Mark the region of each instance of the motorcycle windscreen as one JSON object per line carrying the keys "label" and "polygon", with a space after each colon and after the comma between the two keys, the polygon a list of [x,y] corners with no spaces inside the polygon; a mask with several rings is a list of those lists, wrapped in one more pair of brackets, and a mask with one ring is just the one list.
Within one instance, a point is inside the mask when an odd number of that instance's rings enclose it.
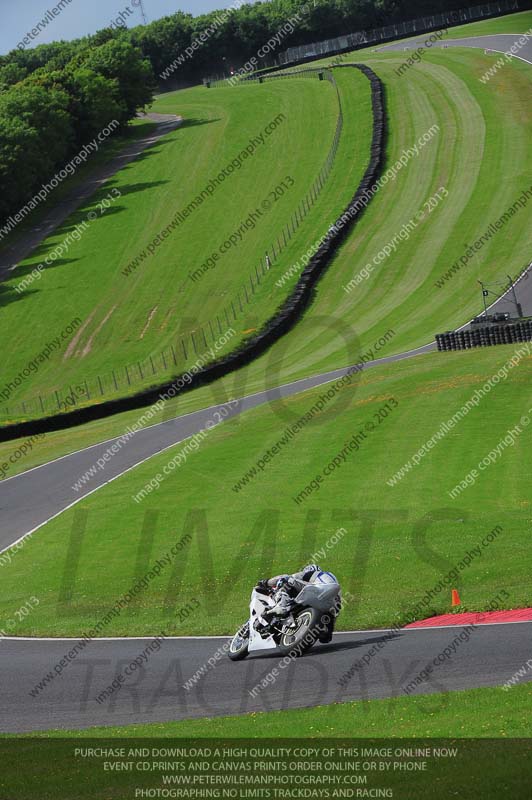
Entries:
{"label": "motorcycle windscreen", "polygon": [[309,584],[302,589],[295,599],[296,603],[303,606],[309,606],[323,612],[329,611],[334,605],[340,590],[339,584]]}

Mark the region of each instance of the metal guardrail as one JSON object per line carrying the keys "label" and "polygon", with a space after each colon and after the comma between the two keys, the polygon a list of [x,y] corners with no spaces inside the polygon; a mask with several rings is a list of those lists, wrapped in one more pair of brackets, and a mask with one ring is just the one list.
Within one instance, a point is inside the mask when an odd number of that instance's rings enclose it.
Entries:
{"label": "metal guardrail", "polygon": [[488,17],[495,16],[519,10],[521,6],[520,0],[500,0],[496,2],[490,2],[469,8],[443,12],[370,30],[347,34],[335,38],[293,47],[279,54],[279,64],[285,64],[357,48],[366,45],[377,44],[394,39],[434,30],[472,22]]}

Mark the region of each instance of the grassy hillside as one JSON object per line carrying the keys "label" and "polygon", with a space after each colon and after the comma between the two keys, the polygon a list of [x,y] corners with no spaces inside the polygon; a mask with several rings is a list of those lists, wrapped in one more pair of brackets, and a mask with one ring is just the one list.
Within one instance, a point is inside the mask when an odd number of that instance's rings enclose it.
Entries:
{"label": "grassy hillside", "polygon": [[[292,354],[282,362],[286,377],[350,362],[357,337],[368,348],[391,326],[398,332],[388,350],[406,349],[427,342],[437,330],[461,324],[479,310],[477,279],[493,280],[519,272],[528,260],[529,240],[526,210],[519,210],[500,234],[491,238],[468,264],[441,286],[441,279],[460,257],[532,184],[531,153],[530,67],[519,62],[501,71],[485,86],[478,79],[492,63],[482,52],[452,49],[427,54],[421,65],[398,77],[395,71],[403,59],[401,52],[364,55],[386,84],[389,121],[388,166],[393,167],[405,151],[416,146],[420,149],[377,194],[367,212],[320,285],[316,302],[307,315],[308,324],[293,332],[281,346]],[[103,371],[107,375],[106,394],[114,394],[109,370],[151,353],[176,340],[175,330],[199,329],[235,295],[253,255],[260,258],[265,240],[282,224],[286,210],[280,202],[277,222],[268,214],[228,258],[220,291],[221,262],[195,283],[187,276],[191,268],[218,247],[201,231],[200,241],[176,233],[127,279],[115,270],[105,299],[79,339],[78,355],[63,360],[64,349],[20,388],[19,397],[34,395],[37,390],[52,390]],[[241,315],[226,349],[230,349],[274,309],[297,279],[299,269],[280,287],[277,282],[327,226],[340,184],[345,198],[360,175],[369,134],[368,115],[360,115],[360,99],[369,102],[364,78],[348,70],[339,72],[349,130],[339,154],[338,171],[302,229]],[[196,90],[179,94],[180,109],[170,95],[158,100],[158,110],[197,113],[193,102],[244,105],[249,119],[266,121],[268,116],[258,94],[260,110],[246,101],[260,89],[274,94],[273,108],[282,108],[292,95],[293,81],[234,89]],[[133,213],[115,213],[114,207],[86,233],[78,246],[84,251],[93,235],[100,238],[107,224],[111,244],[128,239],[128,251],[117,258],[120,266],[148,240],[146,225],[135,223],[135,238],[128,235]],[[81,270],[74,264],[51,270],[17,302],[5,307],[3,318],[10,326],[30,303],[54,303],[65,268]],[[166,144],[191,136],[190,149],[207,146],[210,136],[196,132],[216,126],[217,141],[230,153],[230,132],[213,123],[176,131]],[[260,180],[260,169],[269,170],[269,161],[260,152],[234,180],[252,181],[247,195],[257,201],[267,179]],[[153,188],[149,206],[141,202],[142,212],[152,219],[151,231],[160,230],[161,216],[169,213],[165,183]],[[310,80],[302,82],[301,103],[312,104],[304,93],[327,93],[331,126],[334,104],[331,87]],[[311,124],[303,173],[318,161],[317,144],[324,149],[331,136],[316,137]],[[32,353],[39,352],[32,335],[24,349],[11,356],[7,374],[16,374]],[[218,189],[213,206],[223,214],[226,206],[222,191],[228,190],[234,207],[241,202],[228,182]],[[84,294],[82,320],[89,318],[95,302],[95,283]],[[42,341],[50,314],[38,313],[34,335]],[[124,171],[145,167],[153,178],[156,154]],[[188,222],[199,231],[203,210],[212,219],[212,209],[199,209]],[[71,321],[80,305],[73,301],[64,308],[64,321]],[[185,254],[183,269],[175,270],[176,242]],[[189,185],[198,188],[212,167],[201,175],[188,176]],[[288,149],[280,168],[278,180],[290,161]],[[162,178],[168,159],[160,158],[158,178]],[[181,178],[187,161],[174,162]],[[345,323],[341,337],[333,320]],[[292,202],[290,191],[282,201]]]}
{"label": "grassy hillside", "polygon": [[[351,362],[356,348],[370,348],[392,326],[397,334],[385,349],[399,351],[427,342],[436,331],[463,323],[480,309],[477,279],[494,280],[520,271],[529,259],[528,211],[520,209],[500,233],[489,240],[468,264],[440,286],[442,278],[472,244],[532,185],[532,111],[528,102],[532,77],[530,67],[519,62],[501,71],[484,86],[478,79],[492,63],[482,52],[452,49],[428,54],[420,66],[398,77],[395,71],[403,58],[402,53],[370,54],[363,56],[385,82],[390,123],[387,164],[392,168],[405,151],[416,146],[420,149],[379,192],[320,285],[315,302],[302,325],[271,353],[284,379]],[[78,245],[84,252],[97,233],[100,243],[106,229],[110,245],[105,251],[105,301],[98,301],[95,317],[90,316],[102,291],[88,274],[75,262],[47,271],[35,289],[4,308],[3,323],[13,328],[19,315],[38,302],[35,326],[24,347],[10,354],[6,374],[15,375],[44,340],[52,317],[60,333],[58,314],[51,310],[60,290],[66,295],[65,270],[75,271],[84,289],[82,307],[71,293],[60,315],[68,323],[75,315],[88,322],[75,353],[64,359],[64,348],[21,387],[18,398],[58,388],[102,371],[107,373],[106,393],[114,393],[109,369],[156,351],[175,340],[175,331],[207,325],[215,310],[225,306],[246,274],[252,256],[260,258],[265,240],[273,233],[273,215],[263,219],[228,259],[220,290],[222,262],[195,284],[187,277],[191,266],[217,247],[200,228],[203,212],[217,223],[213,230],[224,229],[227,202],[235,209],[243,199],[233,192],[237,180],[246,181],[246,197],[258,202],[271,161],[259,152],[241,173],[219,188],[212,205],[197,211],[188,223],[199,235],[166,240],[152,258],[127,278],[108,267],[112,245],[115,264],[123,264],[160,225],[168,211],[167,163],[171,163],[193,193],[213,168],[205,150],[223,142],[225,150],[218,163],[227,162],[231,129],[213,122],[172,133],[162,150],[178,142],[188,142],[188,153],[202,152],[201,176],[189,171],[190,157],[173,161],[154,153],[124,172],[145,168],[146,176],[164,181],[146,192],[128,195],[140,204],[143,219],[133,224],[134,213],[110,211],[89,230]],[[235,334],[223,349],[230,349],[274,309],[297,279],[297,268],[280,288],[278,282],[328,224],[334,203],[349,193],[360,175],[369,138],[367,82],[351,70],[338,71],[349,129],[339,154],[338,171],[311,215],[251,302],[238,317]],[[231,119],[236,126],[243,103],[250,124],[241,143],[274,113],[266,110],[259,90],[272,93],[271,108],[287,107],[294,92],[292,81],[234,89],[194,90],[177,95],[181,105],[176,109],[172,95],[159,99],[158,110],[199,114],[198,102],[207,116],[220,113],[210,105],[237,107]],[[305,163],[285,148],[276,181],[292,162],[306,175],[332,134],[319,122],[323,138],[315,134],[316,114],[308,127],[309,145]],[[329,102],[328,126],[334,121],[332,87],[310,80],[299,82],[300,121],[303,125],[314,95]],[[182,262],[173,246],[178,242],[185,255]],[[276,231],[285,217],[281,201]],[[288,122],[279,129],[281,137],[288,133]],[[103,250],[94,240],[91,254]],[[293,202],[289,191],[283,201]]]}
{"label": "grassy hillside", "polygon": [[[259,577],[298,567],[321,548],[326,548],[322,558],[358,600],[345,606],[339,625],[345,629],[386,626],[410,613],[420,598],[495,528],[498,532],[457,581],[465,608],[482,610],[501,589],[508,591],[507,607],[530,605],[530,561],[529,432],[520,417],[532,413],[531,356],[525,357],[462,420],[432,446],[402,478],[393,477],[465,402],[514,354],[511,346],[478,352],[430,355],[369,371],[326,404],[321,414],[278,448],[279,452],[261,468],[257,462],[284,436],[287,425],[304,416],[320,397],[321,391],[308,392],[286,402],[281,420],[279,407],[257,409],[238,421],[225,423],[214,431],[140,503],[133,499],[181,449],[179,445],[100,490],[41,529],[1,572],[0,628],[31,591],[40,602],[13,633],[77,634],[92,624],[184,535],[192,537],[134,603],[106,627],[107,634],[148,634],[162,627],[172,633],[229,633],[244,618],[250,587]],[[448,493],[495,448],[499,454],[467,489],[454,498]],[[78,564],[66,556],[87,513],[86,526]],[[176,610],[193,596],[199,601],[199,609],[181,624],[176,621]],[[450,590],[437,595],[433,609],[441,613],[450,609]],[[524,429],[510,444],[501,442],[517,424]],[[339,527],[346,529],[334,547],[328,544]],[[335,470],[327,466],[344,450]],[[307,497],[297,500],[307,486]]]}
{"label": "grassy hillside", "polygon": [[[235,348],[248,331],[272,314],[287,293],[272,290],[265,280],[252,296],[249,280],[265,252],[277,238],[320,172],[333,139],[338,111],[337,95],[330,83],[316,78],[208,91],[202,87],[163,96],[153,105],[156,111],[182,114],[185,126],[167,136],[121,172],[87,206],[77,212],[20,267],[3,287],[4,306],[0,324],[3,331],[17,330],[30,315],[33,323],[18,347],[7,352],[3,373],[7,383],[76,317],[83,326],[78,337],[69,336],[36,373],[31,375],[9,399],[8,406],[40,394],[67,393],[70,386],[102,374],[107,397],[154,383],[154,376],[131,369],[132,389],[122,380],[120,389],[114,389],[111,370],[119,371],[174,344],[178,358],[177,366],[169,359],[166,372],[158,359],[158,381],[188,367],[198,360],[189,338],[186,354],[179,345],[180,337],[196,331],[199,354],[206,350],[197,331],[213,322],[215,331],[233,326],[235,333],[220,352]],[[359,73],[352,71],[339,79],[346,104],[358,111],[349,115],[334,171],[314,207],[285,249],[287,260],[296,260],[322,234],[351,197],[368,163],[371,126],[369,82]],[[186,217],[173,232],[149,252],[150,244],[180,210],[184,210],[254,139],[257,143],[252,156],[243,160],[200,206]],[[20,295],[14,289],[90,212],[98,216],[69,248],[68,253]],[[239,311],[236,295],[245,283],[252,299],[253,323]],[[237,321],[221,314],[233,301],[237,304]],[[110,208],[101,215],[97,202],[111,193]],[[191,275],[208,263],[213,266],[194,279]],[[234,246],[219,250],[231,235],[235,235]],[[284,184],[284,191],[274,200],[271,193]],[[134,262],[141,252],[148,252],[145,260]]]}
{"label": "grassy hillside", "polygon": [[[520,272],[529,261],[530,233],[527,208],[514,215],[502,233],[491,238],[470,262],[440,288],[437,284],[468,247],[532,185],[532,110],[526,98],[531,93],[532,69],[521,63],[498,74],[496,85],[483,86],[478,79],[492,62],[482,54],[463,48],[428,54],[420,66],[399,77],[395,74],[404,54],[367,54],[364,59],[384,81],[387,91],[390,126],[388,165],[395,164],[405,150],[415,144],[435,124],[440,130],[379,194],[320,285],[316,302],[307,317],[340,318],[347,323],[352,337],[359,335],[362,349],[369,347],[391,326],[398,333],[387,350],[401,351],[430,341],[435,333],[464,323],[481,309],[477,279],[494,280]],[[346,364],[345,344],[335,332],[316,325],[314,334],[303,338],[300,330],[291,334],[285,345],[300,366],[308,357],[315,371],[332,364]],[[392,242],[442,186],[449,192],[404,240]],[[348,293],[344,289],[354,278],[360,282]],[[389,257],[380,255],[387,244],[393,249]]]}

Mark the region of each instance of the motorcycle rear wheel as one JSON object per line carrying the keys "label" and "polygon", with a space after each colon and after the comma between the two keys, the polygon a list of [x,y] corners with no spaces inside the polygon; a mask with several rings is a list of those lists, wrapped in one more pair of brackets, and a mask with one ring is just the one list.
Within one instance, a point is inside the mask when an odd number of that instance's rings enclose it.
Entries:
{"label": "motorcycle rear wheel", "polygon": [[228,655],[231,660],[236,661],[243,659],[248,655],[249,637],[249,623],[245,623],[237,632],[231,641],[229,648]]}

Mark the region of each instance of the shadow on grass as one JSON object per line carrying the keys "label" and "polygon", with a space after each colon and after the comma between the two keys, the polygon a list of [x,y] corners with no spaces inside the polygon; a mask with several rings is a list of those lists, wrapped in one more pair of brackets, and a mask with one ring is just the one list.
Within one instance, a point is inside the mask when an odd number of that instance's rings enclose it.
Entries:
{"label": "shadow on grass", "polygon": [[[115,176],[133,166],[137,160],[148,158],[160,152],[160,148],[175,143],[171,139],[163,138],[139,153],[122,165],[119,160],[128,154],[122,151],[113,155],[106,161],[97,165],[93,173],[84,177],[81,183],[75,183],[71,189],[55,200],[51,205],[56,209],[67,206],[79,195],[84,186],[90,190],[88,196],[82,199],[80,207],[69,214],[66,220],[52,231],[49,236],[61,236],[76,226],[97,203],[106,197],[114,183]],[[25,231],[15,230],[0,243],[0,258],[4,258],[15,264],[35,253],[39,254],[46,251],[39,248],[34,248],[21,258],[19,244],[29,235],[45,223],[44,215],[48,200],[24,220]],[[127,148],[139,143],[138,140],[144,136],[154,132],[156,124],[146,123],[140,126],[132,126],[122,133],[122,143]],[[164,182],[135,183],[121,189],[122,195],[155,187]],[[8,280],[11,276],[6,274],[0,276],[0,281]],[[139,127],[143,129],[139,137]],[[110,173],[106,180],[106,172]]]}
{"label": "shadow on grass", "polygon": [[0,283],[0,309],[12,303],[25,299],[24,292],[20,293],[20,294],[15,291],[14,287],[6,285],[5,283]]}
{"label": "shadow on grass", "polygon": [[222,118],[211,118],[207,119],[193,118],[185,119],[178,130],[182,130],[188,128],[219,122]]}

